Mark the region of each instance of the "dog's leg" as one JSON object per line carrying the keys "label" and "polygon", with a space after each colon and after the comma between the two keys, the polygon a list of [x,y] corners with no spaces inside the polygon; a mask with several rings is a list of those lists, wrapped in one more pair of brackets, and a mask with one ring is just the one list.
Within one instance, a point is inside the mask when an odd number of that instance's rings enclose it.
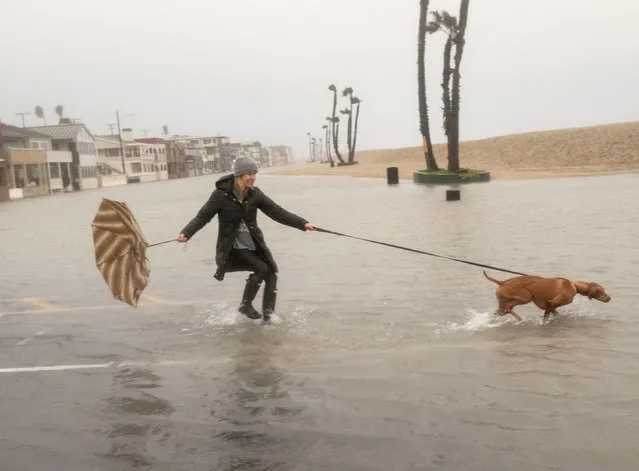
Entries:
{"label": "dog's leg", "polygon": [[516,299],[507,304],[506,310],[504,314],[510,314],[514,317],[519,321],[521,321],[522,320],[520,316],[516,313],[513,310],[515,306],[523,304],[526,304],[525,300],[517,299]]}
{"label": "dog's leg", "polygon": [[513,311],[513,308],[518,305],[526,304],[525,300],[519,299],[512,299],[507,301],[503,298],[500,299],[500,304],[499,308],[495,311],[494,315],[503,316],[507,314],[513,315],[517,320],[522,321],[521,317]]}
{"label": "dog's leg", "polygon": [[522,319],[520,316],[511,309],[508,313],[509,313],[515,317],[518,321],[521,321]]}
{"label": "dog's leg", "polygon": [[571,303],[574,298],[563,293],[558,294],[549,301],[544,312],[543,322],[546,323],[550,315],[557,316],[558,314],[556,310],[559,307],[564,306]]}

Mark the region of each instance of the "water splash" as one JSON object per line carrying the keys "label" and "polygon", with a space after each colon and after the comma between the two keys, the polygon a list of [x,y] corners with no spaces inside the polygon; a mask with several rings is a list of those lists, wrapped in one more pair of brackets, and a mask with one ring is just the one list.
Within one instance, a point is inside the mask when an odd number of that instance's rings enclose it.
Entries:
{"label": "water splash", "polygon": [[431,324],[434,328],[433,332],[437,338],[449,333],[468,332],[476,332],[499,327],[507,323],[517,322],[514,318],[500,317],[494,317],[493,312],[485,311],[480,311],[470,308],[466,312],[465,320],[461,322],[452,321],[444,324],[439,324],[435,323]]}
{"label": "water splash", "polygon": [[[467,308],[464,321],[458,322],[453,321],[442,324],[435,323],[431,324],[434,335],[438,338],[446,334],[482,332],[481,331],[498,328],[506,325],[539,326],[543,326],[543,311],[535,310],[532,314],[519,312],[523,320],[519,321],[510,315],[502,316],[493,316],[494,311],[482,311],[471,308]],[[598,306],[593,305],[587,300],[576,298],[572,304],[559,309],[559,316],[551,317],[548,323],[549,325],[563,318],[578,319],[593,319],[606,320],[610,317],[597,309]]]}
{"label": "water splash", "polygon": [[181,329],[181,333],[191,333],[204,330],[214,331],[235,326],[239,327],[263,324],[264,328],[276,326],[285,327],[290,331],[301,331],[305,330],[309,323],[308,321],[316,309],[305,306],[295,306],[276,313],[271,317],[270,322],[264,323],[262,319],[256,320],[250,319],[238,312],[236,305],[231,305],[224,303],[218,303],[199,310],[195,314],[195,318],[190,327]]}

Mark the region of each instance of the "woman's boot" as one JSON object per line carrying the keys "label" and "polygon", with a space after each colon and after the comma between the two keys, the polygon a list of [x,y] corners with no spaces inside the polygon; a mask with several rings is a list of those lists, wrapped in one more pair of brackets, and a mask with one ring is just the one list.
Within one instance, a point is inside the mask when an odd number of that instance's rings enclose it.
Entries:
{"label": "woman's boot", "polygon": [[265,283],[263,295],[262,309],[263,317],[265,321],[269,321],[275,309],[277,294],[277,275],[274,273],[270,273]]}
{"label": "woman's boot", "polygon": [[241,303],[239,307],[239,312],[245,315],[251,319],[259,319],[263,316],[253,307],[252,303],[255,298],[260,287],[260,283],[257,282],[256,283],[251,274],[247,280],[243,294]]}

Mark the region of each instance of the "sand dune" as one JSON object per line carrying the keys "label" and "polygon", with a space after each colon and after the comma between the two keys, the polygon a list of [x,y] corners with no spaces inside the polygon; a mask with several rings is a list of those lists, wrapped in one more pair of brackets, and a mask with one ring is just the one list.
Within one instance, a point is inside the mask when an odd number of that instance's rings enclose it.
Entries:
{"label": "sand dune", "polygon": [[[522,178],[610,174],[639,172],[639,122],[632,122],[597,126],[507,135],[459,143],[461,167],[488,170],[493,178]],[[386,177],[386,167],[397,166],[401,179],[412,179],[413,171],[426,168],[422,147],[395,149],[365,150],[356,153],[356,160],[361,163],[353,166],[330,168],[328,164],[317,163],[296,165],[274,169],[274,173],[294,175],[346,175],[360,177]],[[436,143],[434,150],[439,166],[445,169],[447,164],[447,145]]]}

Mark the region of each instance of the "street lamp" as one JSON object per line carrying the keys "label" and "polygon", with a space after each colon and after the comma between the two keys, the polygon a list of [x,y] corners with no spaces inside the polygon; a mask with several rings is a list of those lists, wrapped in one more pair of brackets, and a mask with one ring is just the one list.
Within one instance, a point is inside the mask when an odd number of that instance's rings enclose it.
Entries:
{"label": "street lamp", "polygon": [[[119,110],[116,110],[116,114],[118,131],[120,149],[121,153],[121,157],[123,169],[123,173],[126,178],[126,170],[124,156],[124,151],[123,147],[121,134],[120,121]],[[134,116],[134,114],[127,114],[122,117],[122,121],[128,117]]]}

